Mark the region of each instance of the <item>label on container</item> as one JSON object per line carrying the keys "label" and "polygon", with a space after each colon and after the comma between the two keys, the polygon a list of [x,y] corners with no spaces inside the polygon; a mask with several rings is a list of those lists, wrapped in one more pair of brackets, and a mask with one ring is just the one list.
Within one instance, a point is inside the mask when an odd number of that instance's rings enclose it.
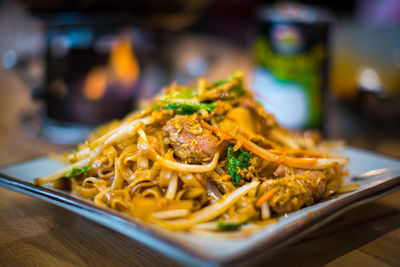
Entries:
{"label": "label on container", "polygon": [[326,48],[324,42],[310,42],[302,32],[301,29],[291,24],[272,24],[269,28],[269,38],[263,35],[257,39],[254,45],[254,53],[256,64],[253,75],[253,87],[255,95],[258,101],[262,103],[266,110],[274,114],[278,122],[284,126],[290,128],[317,128],[321,127],[323,111],[323,90],[325,85],[326,73],[324,73],[323,65],[326,58]]}

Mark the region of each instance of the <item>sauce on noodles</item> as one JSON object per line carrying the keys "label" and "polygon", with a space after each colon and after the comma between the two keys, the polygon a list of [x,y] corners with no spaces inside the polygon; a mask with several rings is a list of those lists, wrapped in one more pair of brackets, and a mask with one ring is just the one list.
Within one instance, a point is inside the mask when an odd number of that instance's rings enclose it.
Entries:
{"label": "sauce on noodles", "polygon": [[35,179],[35,184],[40,186],[50,183],[55,187],[68,186],[73,193],[93,201],[96,205],[111,208],[152,223],[158,224],[169,229],[180,230],[231,231],[250,229],[254,226],[266,224],[282,215],[312,204],[338,192],[342,183],[343,169],[348,159],[330,155],[318,146],[319,136],[317,132],[292,132],[278,126],[272,114],[266,113],[243,86],[242,73],[237,73],[222,80],[210,83],[201,77],[196,88],[173,84],[163,89],[163,93],[155,98],[145,109],[134,112],[121,121],[112,121],[93,132],[85,143],[80,145],[65,158],[71,164],[49,175]]}

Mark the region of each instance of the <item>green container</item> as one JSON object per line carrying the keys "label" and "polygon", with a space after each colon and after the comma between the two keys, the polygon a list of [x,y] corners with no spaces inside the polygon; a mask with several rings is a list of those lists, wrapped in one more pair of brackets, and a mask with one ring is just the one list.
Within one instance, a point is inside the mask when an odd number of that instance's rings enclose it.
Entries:
{"label": "green container", "polygon": [[323,129],[324,105],[324,96],[327,90],[328,66],[328,42],[331,17],[324,11],[306,6],[289,4],[281,5],[272,7],[262,8],[257,12],[258,26],[258,33],[253,46],[253,50],[255,61],[255,67],[252,78],[254,94],[257,100],[261,102],[268,111],[274,113],[277,120],[283,126],[294,129],[305,129],[314,128]]}

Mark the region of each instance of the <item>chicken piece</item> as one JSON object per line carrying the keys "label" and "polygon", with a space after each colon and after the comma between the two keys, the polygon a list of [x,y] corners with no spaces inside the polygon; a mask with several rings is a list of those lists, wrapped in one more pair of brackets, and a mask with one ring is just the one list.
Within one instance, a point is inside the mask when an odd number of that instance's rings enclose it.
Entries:
{"label": "chicken piece", "polygon": [[314,203],[314,200],[310,184],[306,182],[302,179],[295,177],[286,177],[279,179],[275,180],[268,186],[267,191],[273,188],[279,189],[278,190],[269,201],[270,208],[277,214],[280,215],[298,210],[304,205],[310,205]]}
{"label": "chicken piece", "polygon": [[164,134],[170,138],[176,156],[189,163],[199,163],[211,160],[213,157],[217,149],[218,138],[214,136],[210,130],[203,128],[197,120],[191,116],[177,115],[167,123],[163,128]]}
{"label": "chicken piece", "polygon": [[326,185],[328,181],[328,180],[325,174],[324,176],[324,171],[316,170],[307,170],[294,168],[292,169],[286,166],[282,165],[281,165],[275,170],[274,175],[277,177],[287,177],[293,175],[297,176],[298,177],[302,177],[310,182],[313,195],[313,197],[317,200],[321,198],[324,194],[326,189]]}
{"label": "chicken piece", "polygon": [[279,165],[274,172],[273,175],[279,178],[281,178],[289,175],[292,174],[292,169],[284,165]]}
{"label": "chicken piece", "polygon": [[273,174],[279,178],[268,180],[266,192],[274,188],[279,189],[269,201],[269,204],[272,210],[279,215],[290,213],[299,209],[303,206],[308,206],[324,197],[327,188],[327,184],[335,177],[334,172],[330,171],[323,171],[296,169],[291,170],[285,166],[279,166]]}

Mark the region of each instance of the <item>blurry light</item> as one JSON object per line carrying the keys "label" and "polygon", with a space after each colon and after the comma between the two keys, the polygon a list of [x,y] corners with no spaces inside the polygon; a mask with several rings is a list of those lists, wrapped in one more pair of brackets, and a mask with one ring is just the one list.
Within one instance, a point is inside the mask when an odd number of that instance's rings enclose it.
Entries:
{"label": "blurry light", "polygon": [[88,47],[92,43],[93,35],[92,31],[90,29],[86,28],[76,29],[76,28],[70,30],[66,32],[66,36],[67,36],[71,47],[75,47],[84,48]]}
{"label": "blurry light", "polygon": [[196,57],[191,59],[190,59],[188,63],[187,64],[187,68],[190,75],[195,76],[201,76],[205,74],[208,68],[208,63],[204,58]]}
{"label": "blurry light", "polygon": [[122,82],[125,86],[129,86],[133,84],[137,79],[139,75],[139,64],[132,50],[132,46],[130,40],[127,38],[123,38],[117,42],[114,47],[110,57],[110,66],[118,81]]}
{"label": "blurry light", "polygon": [[10,69],[15,66],[15,65],[17,62],[17,55],[15,51],[13,50],[7,50],[2,56],[2,66],[6,69]]}
{"label": "blurry light", "polygon": [[107,72],[106,68],[102,67],[98,67],[93,69],[89,72],[85,81],[84,88],[84,93],[88,100],[96,100],[101,98],[104,94],[106,89],[107,83]]}
{"label": "blurry light", "polygon": [[365,68],[360,72],[359,79],[359,84],[362,89],[369,91],[375,92],[380,91],[381,87],[381,82],[379,76],[375,70],[369,68]]}
{"label": "blurry light", "polygon": [[62,57],[67,55],[71,47],[71,43],[68,37],[64,35],[59,35],[55,36],[51,43],[51,50],[52,54],[56,57]]}

